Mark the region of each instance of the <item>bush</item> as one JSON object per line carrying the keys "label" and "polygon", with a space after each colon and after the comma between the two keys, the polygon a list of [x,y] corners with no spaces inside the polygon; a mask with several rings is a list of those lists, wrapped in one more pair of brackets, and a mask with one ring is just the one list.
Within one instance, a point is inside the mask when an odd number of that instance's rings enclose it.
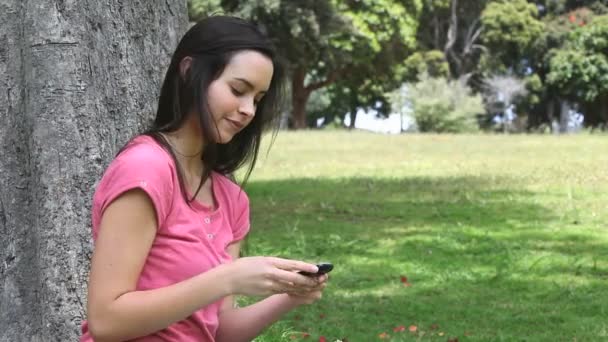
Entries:
{"label": "bush", "polygon": [[479,129],[476,117],[484,111],[481,95],[472,95],[470,88],[461,81],[449,81],[444,78],[431,78],[426,75],[422,75],[419,82],[409,85],[405,97],[405,102],[410,104],[419,130],[423,132],[448,132],[452,133],[477,131]]}

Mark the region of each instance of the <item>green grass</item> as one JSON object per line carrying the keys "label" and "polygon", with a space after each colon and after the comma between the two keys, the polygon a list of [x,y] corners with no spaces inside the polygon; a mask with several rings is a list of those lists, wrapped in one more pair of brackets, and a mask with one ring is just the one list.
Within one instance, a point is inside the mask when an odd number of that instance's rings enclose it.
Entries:
{"label": "green grass", "polygon": [[[378,334],[387,333],[386,341],[445,341],[452,337],[461,341],[587,341],[608,340],[608,143],[606,135],[549,136],[451,135],[416,135],[388,136],[357,132],[311,132],[281,132],[268,155],[261,153],[259,164],[246,188],[252,203],[252,228],[245,251],[248,255],[272,255],[311,261],[331,261],[336,266],[322,300],[313,305],[299,308],[271,327],[255,341],[316,341],[323,335],[330,341],[345,338],[350,342],[382,340]],[[403,286],[400,276],[406,276],[411,286]],[[394,332],[393,327],[406,326],[406,331]],[[417,326],[417,333],[409,332],[409,326]]]}

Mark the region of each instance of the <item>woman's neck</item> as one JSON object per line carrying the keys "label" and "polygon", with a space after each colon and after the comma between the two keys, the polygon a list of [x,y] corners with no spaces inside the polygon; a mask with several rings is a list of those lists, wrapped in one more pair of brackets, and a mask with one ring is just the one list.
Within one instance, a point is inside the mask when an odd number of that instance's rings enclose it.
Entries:
{"label": "woman's neck", "polygon": [[175,131],[166,133],[162,133],[173,150],[178,161],[189,179],[194,176],[199,177],[203,172],[202,155],[204,146],[202,136],[199,130],[195,128],[194,120],[189,120],[184,125]]}

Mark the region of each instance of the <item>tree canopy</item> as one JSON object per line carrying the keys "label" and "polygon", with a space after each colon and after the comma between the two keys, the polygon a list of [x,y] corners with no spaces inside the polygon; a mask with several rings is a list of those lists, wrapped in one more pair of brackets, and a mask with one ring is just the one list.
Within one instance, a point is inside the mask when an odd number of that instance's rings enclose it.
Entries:
{"label": "tree canopy", "polygon": [[[352,119],[359,108],[374,108],[384,115],[393,111],[386,95],[404,83],[420,80],[420,74],[467,82],[475,92],[485,96],[487,80],[496,77],[509,78],[527,87],[515,101],[518,114],[527,118],[528,129],[553,122],[559,114],[557,109],[564,100],[573,103],[585,116],[585,124],[592,126],[606,125],[605,93],[608,64],[605,45],[607,4],[604,0],[381,0],[328,0],[306,1],[268,0],[245,1],[239,0],[189,0],[191,19],[214,13],[231,13],[254,21],[272,37],[288,66],[290,80],[291,104],[289,119],[291,128],[313,127],[317,118],[323,116],[328,123],[351,114]],[[313,107],[306,109],[312,93],[317,92]],[[495,115],[489,108],[486,115]]]}

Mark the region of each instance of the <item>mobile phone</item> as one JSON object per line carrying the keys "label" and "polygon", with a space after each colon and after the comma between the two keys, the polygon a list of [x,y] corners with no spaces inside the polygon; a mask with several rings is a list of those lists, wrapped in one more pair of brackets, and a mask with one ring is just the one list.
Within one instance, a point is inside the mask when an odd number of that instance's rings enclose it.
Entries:
{"label": "mobile phone", "polygon": [[328,262],[321,262],[323,263],[319,263],[316,265],[318,268],[318,272],[316,273],[305,272],[303,271],[297,272],[299,273],[306,276],[314,277],[319,276],[325,274],[329,272],[333,269],[333,264]]}

